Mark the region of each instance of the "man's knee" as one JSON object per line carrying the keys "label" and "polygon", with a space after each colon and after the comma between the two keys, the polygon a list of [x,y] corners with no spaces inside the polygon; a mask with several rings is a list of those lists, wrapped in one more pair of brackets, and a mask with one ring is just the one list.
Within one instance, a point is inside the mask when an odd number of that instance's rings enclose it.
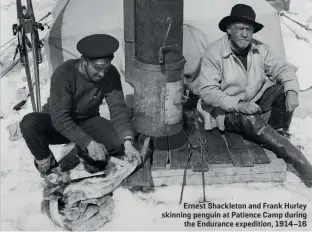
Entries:
{"label": "man's knee", "polygon": [[99,143],[104,144],[107,148],[108,152],[113,153],[117,153],[121,151],[122,149],[121,143],[113,126],[111,122],[111,121],[108,120],[99,116],[91,119],[86,123],[83,126],[83,130],[91,136]]}
{"label": "man's knee", "polygon": [[37,120],[37,113],[33,112],[34,113],[30,113],[24,116],[20,123],[20,127],[22,134],[24,134],[33,129]]}
{"label": "man's knee", "polygon": [[267,124],[264,118],[260,115],[251,115],[239,114],[239,118],[243,127],[245,132],[251,134],[255,136],[257,136],[261,135],[264,131],[265,127]]}

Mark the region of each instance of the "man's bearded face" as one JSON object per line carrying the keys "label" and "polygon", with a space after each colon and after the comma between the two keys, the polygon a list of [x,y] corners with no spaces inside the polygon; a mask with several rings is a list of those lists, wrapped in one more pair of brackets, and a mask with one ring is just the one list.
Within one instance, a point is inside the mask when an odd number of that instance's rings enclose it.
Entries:
{"label": "man's bearded face", "polygon": [[234,47],[234,49],[239,51],[242,50],[246,49],[251,43],[252,41],[252,37],[254,29],[253,26],[245,23],[234,23],[230,25],[229,26],[227,30],[227,31],[230,36],[230,38],[231,42]]}

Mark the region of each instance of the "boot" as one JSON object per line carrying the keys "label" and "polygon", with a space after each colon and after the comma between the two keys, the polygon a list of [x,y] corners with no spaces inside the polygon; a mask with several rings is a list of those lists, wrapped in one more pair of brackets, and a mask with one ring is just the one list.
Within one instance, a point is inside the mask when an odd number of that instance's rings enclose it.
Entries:
{"label": "boot", "polygon": [[56,170],[59,166],[57,162],[52,154],[50,154],[47,158],[40,160],[38,160],[34,159],[34,164],[37,169],[42,177],[44,178]]}
{"label": "boot", "polygon": [[308,187],[312,187],[312,166],[306,158],[299,149],[292,144],[285,138],[275,130],[268,124],[265,121],[260,115],[228,114],[225,119],[225,123],[226,129],[228,124],[230,123],[236,127],[238,131],[251,140],[274,152],[279,158],[283,158],[285,161],[293,166],[299,174],[299,176],[304,183]]}
{"label": "boot", "polygon": [[292,120],[293,114],[293,112],[286,112],[286,110],[284,108],[280,109],[277,108],[272,110],[268,123],[269,124],[278,132],[286,138],[289,139],[290,137],[289,128]]}
{"label": "boot", "polygon": [[293,116],[293,112],[285,112],[283,119],[283,136],[288,139],[290,138],[291,134],[289,133],[289,129],[292,119]]}

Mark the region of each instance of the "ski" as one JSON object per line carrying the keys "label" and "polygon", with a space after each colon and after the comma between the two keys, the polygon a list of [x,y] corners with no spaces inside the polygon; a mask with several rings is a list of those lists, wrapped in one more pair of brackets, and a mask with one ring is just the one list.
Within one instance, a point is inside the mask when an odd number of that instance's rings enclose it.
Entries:
{"label": "ski", "polygon": [[36,22],[32,4],[32,0],[27,0],[27,4],[28,12],[29,13],[32,27],[31,28],[31,42],[33,46],[32,52],[33,54],[34,71],[35,79],[37,108],[37,109],[40,113],[41,109],[41,103],[40,86],[39,65],[42,62],[41,49],[43,46],[42,41],[40,41],[39,36],[38,29],[44,30],[43,24]]}
{"label": "ski", "polygon": [[[20,61],[22,65],[25,69],[26,75],[32,106],[34,112],[40,112],[41,110],[40,80],[39,75],[39,64],[42,62],[41,49],[43,45],[39,38],[38,29],[44,30],[44,28],[42,24],[35,21],[35,18],[33,10],[32,1],[28,0],[26,6],[22,5],[22,0],[17,0],[16,2],[18,23],[13,25],[13,35],[17,35],[18,40],[18,44],[15,52],[20,54]],[[34,75],[35,87],[36,97],[33,88],[33,83],[30,68],[29,58],[28,53],[28,49],[32,49],[33,59]],[[31,39],[30,41],[27,35],[30,34]]]}

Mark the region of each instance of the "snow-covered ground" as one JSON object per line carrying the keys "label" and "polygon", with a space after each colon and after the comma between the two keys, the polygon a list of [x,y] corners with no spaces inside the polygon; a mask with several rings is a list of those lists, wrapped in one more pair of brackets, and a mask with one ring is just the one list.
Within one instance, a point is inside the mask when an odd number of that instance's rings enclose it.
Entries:
{"label": "snow-covered ground", "polygon": [[[17,89],[27,86],[23,69],[18,65],[11,72],[1,79],[0,99],[1,103],[1,114],[5,117],[0,120],[1,126],[1,207],[1,230],[63,230],[54,225],[50,220],[40,212],[40,205],[42,198],[42,180],[33,165],[33,159],[22,138],[13,142],[9,140],[9,134],[6,128],[13,123],[21,120],[22,116],[32,111],[29,100],[23,109],[17,112],[11,109],[18,101]],[[132,194],[128,190],[120,188],[116,190],[113,197],[115,201],[114,219],[101,229],[105,230],[185,230],[184,219],[164,219],[160,216],[165,212],[191,212],[178,205],[180,192],[180,186],[174,186],[161,188],[150,194]],[[206,186],[207,199],[216,203],[232,202],[237,203],[252,203],[265,202],[272,203],[283,202],[308,204],[307,212],[308,216],[307,220],[308,226],[303,228],[293,227],[285,228],[288,230],[299,229],[312,231],[312,189],[306,188],[294,174],[288,172],[285,184],[265,183],[255,183]],[[282,28],[285,46],[288,60],[298,67],[298,76],[303,90],[312,86],[310,54],[312,53],[312,34],[284,19],[282,19],[310,41],[298,40],[290,30],[282,23]],[[312,163],[312,109],[310,101],[312,97],[312,89],[301,93],[300,98],[300,105],[295,114],[291,128],[294,143],[301,146],[305,154]],[[16,21],[15,0],[1,0],[1,45],[12,38],[11,25]],[[312,0],[292,0],[290,14],[302,22],[312,22]],[[56,0],[33,0],[36,16],[38,20],[51,10],[55,4]],[[198,187],[185,187],[184,201],[190,203],[199,202],[202,197],[202,188]],[[44,103],[49,93],[49,81],[45,82],[48,78],[48,66],[44,61],[40,66],[43,100]],[[6,67],[11,61],[14,49],[10,48],[1,55],[1,63]]]}

